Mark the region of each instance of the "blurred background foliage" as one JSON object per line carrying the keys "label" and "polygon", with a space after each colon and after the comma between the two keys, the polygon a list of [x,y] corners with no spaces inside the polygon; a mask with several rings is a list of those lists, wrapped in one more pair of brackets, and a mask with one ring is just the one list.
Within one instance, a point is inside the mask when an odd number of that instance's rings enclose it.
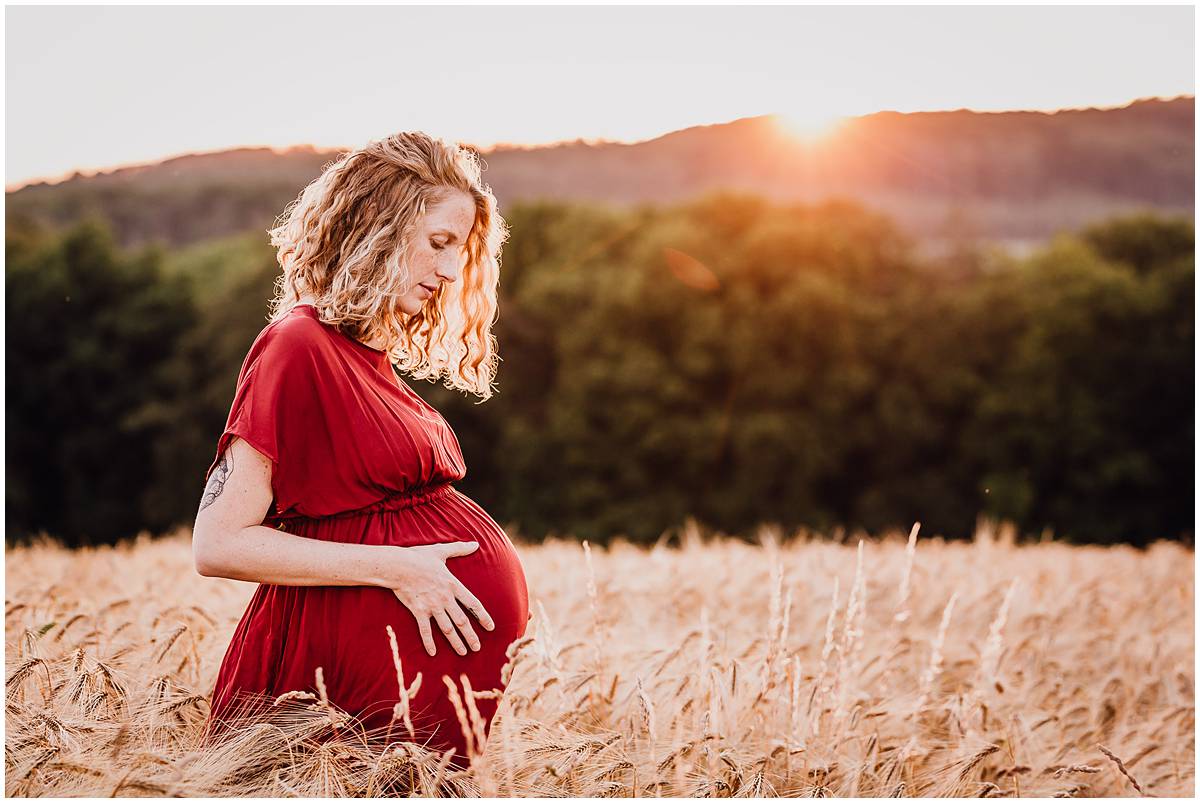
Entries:
{"label": "blurred background foliage", "polygon": [[[968,536],[979,514],[1013,519],[1026,532],[1099,543],[1191,537],[1194,503],[1194,226],[1189,218],[1141,214],[1114,218],[1058,236],[1025,257],[970,243],[938,257],[924,257],[895,222],[849,201],[788,204],[721,191],[673,206],[525,201],[505,210],[513,232],[502,259],[497,394],[485,404],[430,383],[407,381],[450,420],[469,465],[460,489],[527,538],[556,533],[602,542],[616,535],[651,541],[689,517],[732,534],[758,524],[877,529],[922,521],[922,533]],[[246,350],[264,325],[277,264],[263,233],[214,237],[187,245],[121,249],[99,216],[55,230],[10,215],[6,239],[7,382],[6,522],[9,541],[43,530],[74,544],[102,542],[191,523]]]}

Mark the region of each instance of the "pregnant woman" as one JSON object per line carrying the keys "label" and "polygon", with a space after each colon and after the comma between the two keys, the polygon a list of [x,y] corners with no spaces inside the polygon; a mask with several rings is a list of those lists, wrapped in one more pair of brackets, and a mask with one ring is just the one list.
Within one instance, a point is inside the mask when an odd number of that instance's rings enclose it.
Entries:
{"label": "pregnant woman", "polygon": [[[445,419],[398,376],[392,364],[416,378],[442,378],[446,385],[489,399],[497,359],[491,326],[495,319],[498,255],[507,231],[475,157],[468,151],[420,133],[401,133],[346,154],[306,188],[271,235],[282,267],[269,321],[248,351],[196,518],[192,547],[198,573],[260,583],[232,637],[217,677],[206,736],[215,735],[255,703],[292,691],[326,695],[329,702],[359,718],[372,736],[389,729],[439,751],[454,748],[453,764],[463,767],[473,740],[463,730],[445,675],[467,709],[465,675],[487,735],[505,683],[506,649],[524,634],[529,616],[526,578],[512,543],[490,515],[452,485],[467,473],[458,441]],[[407,703],[410,723],[391,722],[401,695],[389,626],[394,635],[406,686],[420,673],[421,683]]]}

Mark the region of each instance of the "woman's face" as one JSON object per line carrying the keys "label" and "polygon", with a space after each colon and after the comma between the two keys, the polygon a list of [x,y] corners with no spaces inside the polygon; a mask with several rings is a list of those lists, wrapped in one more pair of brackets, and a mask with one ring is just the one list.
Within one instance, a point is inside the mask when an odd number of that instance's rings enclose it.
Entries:
{"label": "woman's face", "polygon": [[410,244],[408,258],[411,286],[410,290],[399,299],[398,306],[405,314],[416,315],[443,283],[457,281],[467,258],[466,241],[475,221],[475,207],[472,197],[454,189],[445,199],[426,208],[425,214],[417,221],[415,236]]}

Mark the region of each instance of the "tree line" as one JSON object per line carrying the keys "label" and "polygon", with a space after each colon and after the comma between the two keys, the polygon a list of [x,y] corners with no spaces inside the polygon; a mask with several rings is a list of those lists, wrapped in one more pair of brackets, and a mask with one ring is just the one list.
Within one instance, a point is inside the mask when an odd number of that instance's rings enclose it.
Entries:
{"label": "tree line", "polygon": [[[1144,544],[1158,538],[1191,538],[1194,496],[1194,227],[1189,219],[1139,215],[1108,220],[1058,237],[1027,258],[975,246],[927,259],[890,220],[847,201],[778,205],[750,195],[718,193],[672,207],[526,203],[506,211],[513,231],[502,260],[497,394],[486,404],[431,383],[408,382],[450,420],[469,465],[461,489],[527,538],[556,533],[602,542],[618,534],[651,541],[689,517],[729,533],[747,533],[761,522],[816,529],[924,526],[922,532],[968,536],[980,514],[1013,520],[1023,531],[1083,542]],[[224,239],[177,252],[158,246],[124,252],[97,219],[59,232],[10,221],[6,244],[7,381],[6,522],[9,541],[42,530],[73,544],[104,542],[191,522],[246,350],[263,325],[277,265],[263,235]]]}

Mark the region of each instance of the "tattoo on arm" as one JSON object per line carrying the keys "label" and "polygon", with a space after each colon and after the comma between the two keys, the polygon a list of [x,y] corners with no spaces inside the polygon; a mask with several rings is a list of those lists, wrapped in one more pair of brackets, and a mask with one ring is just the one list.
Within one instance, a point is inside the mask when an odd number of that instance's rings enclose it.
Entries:
{"label": "tattoo on arm", "polygon": [[211,475],[203,494],[198,512],[203,510],[214,502],[221,493],[233,469],[233,460],[228,448],[218,462]]}

